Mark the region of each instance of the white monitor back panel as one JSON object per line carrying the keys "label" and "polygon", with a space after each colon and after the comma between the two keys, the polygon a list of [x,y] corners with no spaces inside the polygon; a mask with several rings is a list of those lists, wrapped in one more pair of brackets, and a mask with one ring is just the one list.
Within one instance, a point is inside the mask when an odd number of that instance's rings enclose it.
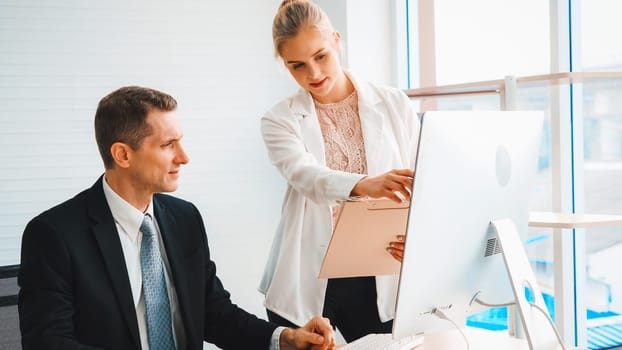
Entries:
{"label": "white monitor back panel", "polygon": [[408,223],[404,261],[402,266],[393,332],[396,337],[433,330],[445,330],[453,327],[449,322],[429,313],[436,307],[462,326],[468,314],[481,310],[478,306],[470,306],[470,296],[481,290],[478,298],[487,303],[506,303],[514,299],[494,230],[490,224],[492,220],[507,218],[514,220],[520,235],[526,235],[528,219],[528,207],[537,168],[537,159],[542,127],[542,113],[529,111],[514,112],[486,111],[434,111],[424,113]]}

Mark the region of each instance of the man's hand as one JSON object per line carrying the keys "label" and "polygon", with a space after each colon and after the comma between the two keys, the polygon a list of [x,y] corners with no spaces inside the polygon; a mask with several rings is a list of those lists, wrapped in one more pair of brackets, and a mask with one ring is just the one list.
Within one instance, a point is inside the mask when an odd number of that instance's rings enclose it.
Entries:
{"label": "man's hand", "polygon": [[397,235],[397,241],[391,241],[386,249],[387,249],[388,253],[392,255],[395,259],[401,263],[403,258],[404,248],[404,238],[406,238],[402,235]]}
{"label": "man's hand", "polygon": [[316,316],[305,325],[297,329],[287,328],[280,334],[280,350],[301,349],[324,350],[335,348],[335,333],[328,319]]}

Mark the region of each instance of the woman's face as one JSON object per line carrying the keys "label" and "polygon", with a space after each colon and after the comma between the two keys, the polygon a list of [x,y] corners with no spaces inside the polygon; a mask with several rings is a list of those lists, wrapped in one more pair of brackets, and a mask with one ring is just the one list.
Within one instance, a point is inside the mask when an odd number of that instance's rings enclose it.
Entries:
{"label": "woman's face", "polygon": [[339,33],[335,33],[328,38],[324,37],[319,31],[312,29],[308,29],[300,32],[297,36],[284,42],[281,47],[281,55],[285,65],[291,74],[300,86],[308,91],[320,102],[332,102],[334,96],[337,92],[335,86],[339,83],[344,81],[345,75],[341,67],[338,50],[340,37]]}

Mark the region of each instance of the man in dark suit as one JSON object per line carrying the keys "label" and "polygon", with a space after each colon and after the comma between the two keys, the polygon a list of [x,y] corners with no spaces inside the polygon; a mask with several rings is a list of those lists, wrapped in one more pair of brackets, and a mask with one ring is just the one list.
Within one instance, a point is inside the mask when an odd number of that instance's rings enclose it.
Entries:
{"label": "man in dark suit", "polygon": [[192,203],[161,193],[177,190],[180,167],[190,161],[181,144],[182,132],[175,116],[176,102],[171,96],[153,89],[138,87],[126,87],[114,91],[100,101],[95,117],[96,139],[106,172],[91,187],[67,201],[44,212],[29,222],[22,238],[19,303],[20,325],[24,349],[151,349],[202,349],[204,340],[225,349],[329,349],[334,347],[334,334],[328,320],[317,316],[300,329],[284,328],[257,318],[236,306],[216,275],[216,267],[210,257],[205,229],[200,213]]}

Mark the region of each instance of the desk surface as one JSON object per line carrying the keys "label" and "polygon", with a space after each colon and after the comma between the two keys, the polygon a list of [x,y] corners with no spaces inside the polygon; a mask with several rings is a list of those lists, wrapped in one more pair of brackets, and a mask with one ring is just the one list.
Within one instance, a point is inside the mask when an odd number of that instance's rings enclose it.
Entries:
{"label": "desk surface", "polygon": [[[524,339],[519,339],[509,336],[506,331],[492,331],[471,327],[467,327],[463,330],[468,341],[470,350],[525,350],[529,348],[527,341]],[[435,350],[438,349],[466,349],[464,340],[458,332],[454,331],[444,332],[445,333],[450,333],[451,341],[447,343],[442,340],[435,339],[432,336],[430,340],[424,338],[424,344],[414,349],[417,350],[426,350],[426,344],[434,345],[428,348]],[[440,337],[437,334],[436,338]],[[441,336],[445,336],[443,333]]]}
{"label": "desk surface", "polygon": [[[493,331],[471,327],[467,327],[463,330],[469,342],[470,350],[529,350],[528,342],[524,339],[519,339],[509,336],[507,331]],[[448,341],[442,340],[438,334],[430,337],[435,346],[431,348],[432,350],[445,349],[450,349],[452,350],[465,348],[464,338],[456,331],[443,332],[449,334]],[[411,350],[426,350],[425,343],[417,346]],[[579,350],[578,348],[568,347],[565,350]],[[445,336],[445,334],[440,334],[440,336]],[[338,349],[344,345],[337,347]]]}
{"label": "desk surface", "polygon": [[535,227],[558,228],[567,229],[597,227],[622,225],[622,215],[589,214],[556,213],[552,212],[530,212],[529,221],[529,227]]}

